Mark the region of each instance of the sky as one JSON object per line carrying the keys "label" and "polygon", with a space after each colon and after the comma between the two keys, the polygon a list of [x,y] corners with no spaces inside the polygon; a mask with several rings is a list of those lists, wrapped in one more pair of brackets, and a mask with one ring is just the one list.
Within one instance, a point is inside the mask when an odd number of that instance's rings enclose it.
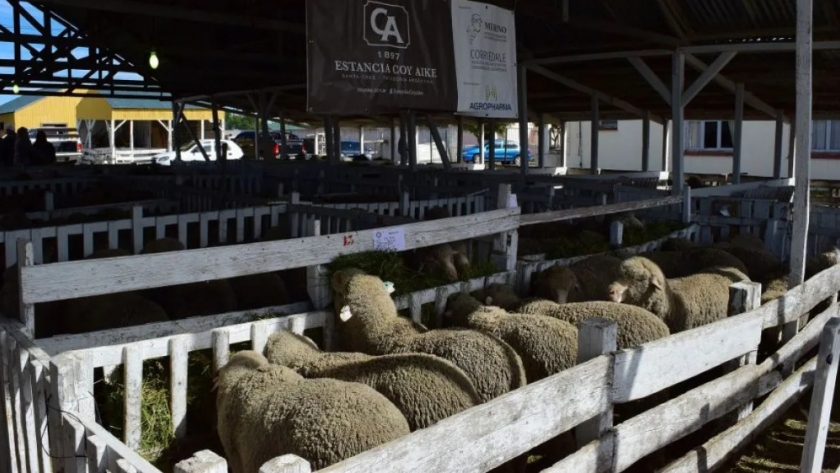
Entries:
{"label": "sky", "polygon": [[[14,24],[12,7],[6,0],[0,0],[0,24],[13,31]],[[0,58],[5,59],[14,59],[14,43],[8,42],[0,42]],[[21,18],[21,33],[26,34],[39,34],[33,25],[28,23],[25,18]],[[30,4],[22,2],[21,4],[24,9],[30,12],[35,19],[42,20],[43,16],[38,9],[31,6]],[[10,89],[0,91],[0,104],[5,103],[16,97]],[[117,74],[115,77],[123,79],[139,79],[141,76],[134,74]],[[83,58],[87,53],[86,49],[79,48],[72,53],[77,58]],[[53,32],[57,34],[62,30],[62,26],[57,22],[53,22]],[[32,57],[24,47],[22,50],[22,59],[28,59]],[[14,72],[13,68],[4,68],[0,67],[0,72],[7,74]],[[74,71],[72,76],[79,77],[83,75],[88,71]],[[32,46],[39,50],[42,46],[38,44]],[[61,75],[66,76],[66,71],[61,71]]]}

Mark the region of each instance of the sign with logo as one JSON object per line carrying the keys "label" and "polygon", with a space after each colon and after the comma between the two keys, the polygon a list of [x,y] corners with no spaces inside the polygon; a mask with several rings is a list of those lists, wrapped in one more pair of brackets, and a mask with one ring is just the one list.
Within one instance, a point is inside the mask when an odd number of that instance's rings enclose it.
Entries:
{"label": "sign with logo", "polygon": [[451,12],[446,0],[307,0],[308,111],[318,114],[365,114],[395,112],[406,109],[444,111],[455,111],[458,101],[458,91],[451,31]]}
{"label": "sign with logo", "polygon": [[515,17],[512,11],[486,4],[467,0],[451,0],[452,29],[458,96],[457,112],[462,115],[498,118],[517,118],[517,85]]}

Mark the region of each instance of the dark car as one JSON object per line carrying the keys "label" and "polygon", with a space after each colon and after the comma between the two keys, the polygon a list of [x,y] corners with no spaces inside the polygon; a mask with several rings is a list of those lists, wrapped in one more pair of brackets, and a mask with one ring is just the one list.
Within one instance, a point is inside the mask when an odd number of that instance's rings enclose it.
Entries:
{"label": "dark car", "polygon": [[[254,138],[256,134],[254,131],[242,131],[235,137],[233,141],[242,148],[246,158],[253,158],[254,154]],[[290,133],[286,133],[286,144],[287,148],[285,153],[288,157],[292,158],[300,152],[303,148],[303,140],[295,134]],[[273,143],[273,154],[269,157],[275,158],[281,155],[282,149],[282,133],[274,131],[268,133]],[[265,159],[267,154],[264,150],[260,150],[260,158]],[[262,133],[260,133],[261,140],[266,136]]]}

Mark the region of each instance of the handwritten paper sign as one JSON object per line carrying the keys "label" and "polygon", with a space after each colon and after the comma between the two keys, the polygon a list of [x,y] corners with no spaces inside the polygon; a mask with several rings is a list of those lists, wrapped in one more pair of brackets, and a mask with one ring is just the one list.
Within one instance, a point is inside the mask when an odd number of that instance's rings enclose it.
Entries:
{"label": "handwritten paper sign", "polygon": [[392,228],[374,231],[374,251],[405,251],[405,236],[404,227],[399,227],[395,228]]}
{"label": "handwritten paper sign", "polygon": [[508,204],[508,208],[517,208],[518,206],[518,202],[517,195],[513,193],[509,195]]}

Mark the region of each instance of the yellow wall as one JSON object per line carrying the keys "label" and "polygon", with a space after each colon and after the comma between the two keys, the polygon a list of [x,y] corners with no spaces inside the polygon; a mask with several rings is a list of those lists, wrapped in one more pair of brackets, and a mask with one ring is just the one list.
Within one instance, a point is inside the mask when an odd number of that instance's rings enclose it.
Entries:
{"label": "yellow wall", "polygon": [[69,97],[55,96],[53,97],[46,97],[18,110],[14,115],[14,124],[15,128],[23,127],[32,128],[40,127],[44,123],[64,123],[71,127],[76,127],[77,121],[76,109],[82,98],[78,97]]}
{"label": "yellow wall", "polygon": [[76,106],[76,115],[79,120],[110,120],[112,111],[110,106],[106,99],[102,98],[86,97]]}
{"label": "yellow wall", "polygon": [[7,113],[5,114],[0,114],[0,122],[3,126],[2,125],[3,130],[10,125],[14,126],[15,122],[15,118],[14,113]]}
{"label": "yellow wall", "polygon": [[[111,111],[114,120],[126,120],[145,121],[160,120],[164,121],[172,119],[172,111],[168,109],[141,109],[139,110],[125,109]],[[185,110],[184,113],[186,119],[190,121],[205,120],[212,121],[212,114],[211,110]],[[224,112],[219,112],[220,119],[224,119]]]}

